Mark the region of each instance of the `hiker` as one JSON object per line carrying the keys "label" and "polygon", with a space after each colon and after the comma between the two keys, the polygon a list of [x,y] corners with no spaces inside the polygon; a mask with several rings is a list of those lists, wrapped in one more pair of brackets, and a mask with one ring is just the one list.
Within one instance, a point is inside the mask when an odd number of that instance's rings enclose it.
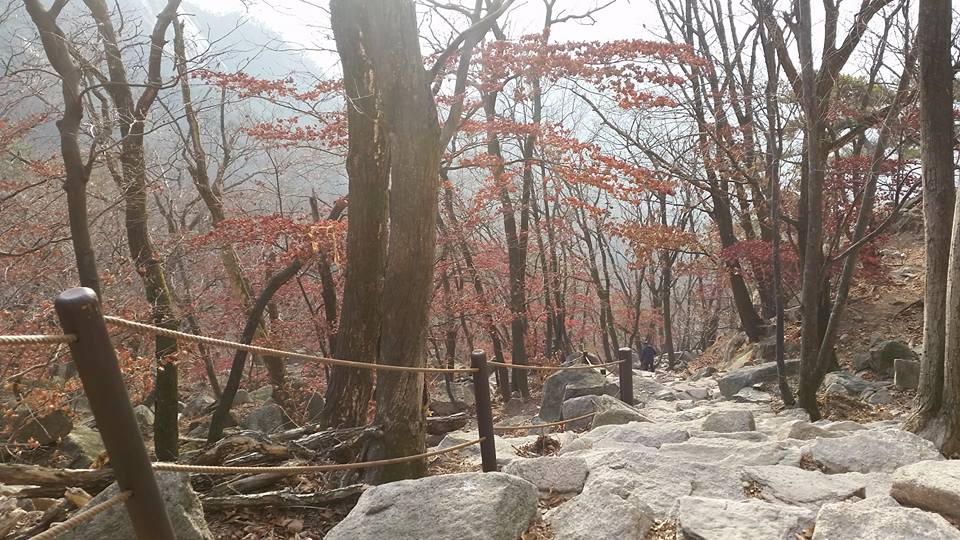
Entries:
{"label": "hiker", "polygon": [[640,356],[641,360],[641,369],[647,371],[653,372],[655,359],[657,352],[648,339],[644,343]]}

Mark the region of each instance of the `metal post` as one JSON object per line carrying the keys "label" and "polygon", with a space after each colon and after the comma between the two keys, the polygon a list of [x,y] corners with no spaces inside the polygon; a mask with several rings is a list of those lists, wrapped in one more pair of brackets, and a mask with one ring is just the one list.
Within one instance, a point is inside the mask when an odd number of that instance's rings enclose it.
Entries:
{"label": "metal post", "polygon": [[477,414],[478,430],[479,436],[484,439],[480,444],[481,449],[482,467],[483,472],[497,472],[497,464],[489,383],[489,373],[486,355],[483,350],[474,350],[471,354],[471,366],[477,370],[473,374],[475,398]]}
{"label": "metal post", "polygon": [[130,490],[133,495],[125,504],[138,539],[143,540],[175,540],[173,529],[131,406],[115,353],[104,322],[99,301],[94,291],[88,288],[72,288],[60,294],[55,301],[55,308],[65,333],[76,335],[78,339],[70,344],[71,354],[109,457],[120,491]]}
{"label": "metal post", "polygon": [[623,402],[629,405],[634,405],[633,381],[632,348],[624,347],[618,350],[618,357],[620,361],[619,368],[619,375],[620,397]]}

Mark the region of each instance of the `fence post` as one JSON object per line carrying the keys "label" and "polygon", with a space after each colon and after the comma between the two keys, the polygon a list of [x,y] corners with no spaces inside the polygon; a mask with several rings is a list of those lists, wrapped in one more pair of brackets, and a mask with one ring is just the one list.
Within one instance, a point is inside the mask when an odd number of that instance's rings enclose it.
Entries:
{"label": "fence post", "polygon": [[135,419],[113,347],[108,334],[97,295],[90,288],[72,288],[58,295],[55,301],[55,308],[65,333],[77,335],[77,340],[70,344],[71,354],[109,457],[120,491],[132,491],[132,496],[125,504],[138,539],[176,540],[138,425]]}
{"label": "fence post", "polygon": [[618,356],[620,361],[619,368],[619,377],[620,397],[623,402],[629,405],[634,405],[633,381],[632,348],[624,347],[618,350]]}
{"label": "fence post", "polygon": [[497,472],[497,463],[489,383],[489,373],[486,355],[483,350],[474,350],[471,354],[471,367],[477,370],[473,375],[475,397],[479,436],[484,440],[480,443],[483,472]]}

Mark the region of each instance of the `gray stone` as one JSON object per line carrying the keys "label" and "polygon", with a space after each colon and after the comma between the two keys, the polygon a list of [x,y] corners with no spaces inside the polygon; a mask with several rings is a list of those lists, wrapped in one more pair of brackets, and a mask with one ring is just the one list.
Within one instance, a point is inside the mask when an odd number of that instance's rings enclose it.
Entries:
{"label": "gray stone", "polygon": [[[516,450],[537,440],[538,434],[521,437],[504,437],[498,436],[494,437],[498,465],[502,467],[519,458]],[[443,449],[480,438],[477,430],[471,431],[458,431],[447,433],[435,449]],[[480,445],[472,445],[458,451],[458,453],[466,463],[473,465],[481,464]],[[561,437],[565,434],[560,433],[552,436]]]}
{"label": "gray stone", "polygon": [[593,428],[606,425],[618,425],[627,424],[633,422],[649,422],[649,420],[635,410],[631,409],[617,407],[600,411],[593,418],[591,426]]}
{"label": "gray stone", "polygon": [[189,417],[195,417],[204,414],[209,408],[215,404],[215,399],[205,394],[202,394],[195,396],[187,402],[183,412],[184,416]]}
{"label": "gray stone", "polygon": [[855,498],[866,498],[866,484],[862,476],[858,479],[847,475],[828,475],[818,471],[809,471],[794,467],[777,465],[769,466],[744,467],[743,481],[754,483],[759,486],[758,498],[773,503],[804,507],[815,511],[825,504],[839,502]]}
{"label": "gray stone", "polygon": [[913,508],[901,508],[891,497],[876,497],[853,503],[849,502],[829,504],[823,506],[819,511],[812,540],[872,540],[876,539],[893,540],[909,540],[921,538],[927,540],[960,540],[960,532],[940,515]]}
{"label": "gray stone", "polygon": [[250,403],[253,401],[248,391],[244,389],[238,389],[235,395],[233,402],[234,406],[242,405]]}
{"label": "gray stone", "polygon": [[610,382],[605,379],[602,384],[597,384],[597,382],[588,380],[574,382],[569,384],[565,387],[563,400],[566,401],[577,397],[607,395],[614,397],[619,396],[619,386],[615,383]]}
{"label": "gray stone", "polygon": [[[760,365],[740,368],[729,372],[718,380],[719,388],[724,397],[731,399],[740,389],[760,383],[775,381],[777,377],[777,366],[776,362],[769,362]],[[785,363],[788,375],[794,375],[798,372],[800,361],[795,359],[785,361]]]}
{"label": "gray stone", "polygon": [[588,474],[587,462],[583,459],[575,457],[552,457],[545,457],[514,460],[503,469],[504,473],[520,477],[534,484],[542,495],[567,495],[579,493],[582,489]]}
{"label": "gray stone", "polygon": [[273,394],[273,385],[264,385],[257,389],[248,393],[251,399],[257,402],[264,402],[272,398]]}
{"label": "gray stone", "polygon": [[[450,393],[447,389],[446,383],[439,384],[431,389],[429,407],[435,414],[443,416],[455,414],[463,411],[475,404],[475,397],[472,382],[468,381],[457,381],[450,384]],[[453,393],[453,399],[449,396]]]}
{"label": "gray stone", "polygon": [[896,429],[880,431],[870,430],[857,431],[843,437],[818,439],[804,449],[822,468],[825,472],[832,473],[857,472],[891,472],[903,466],[926,460],[939,460],[943,459],[936,447],[930,442],[911,433]]}
{"label": "gray stone", "polygon": [[696,400],[704,400],[710,398],[710,393],[709,389],[701,387],[690,387],[685,389],[685,392],[692,398]]}
{"label": "gray stone", "polygon": [[[876,385],[857,376],[846,372],[838,371],[829,373],[825,376],[823,384],[829,388],[836,385],[843,389],[843,393],[853,396],[859,396],[867,392],[876,391],[877,387]],[[840,393],[839,390],[835,390],[830,393]]]}
{"label": "gray stone", "polygon": [[898,388],[913,390],[917,389],[919,384],[920,368],[920,362],[915,360],[900,358],[894,359],[894,383]]}
{"label": "gray stone", "polygon": [[801,454],[799,449],[785,441],[758,442],[728,438],[693,438],[685,442],[663,444],[660,448],[660,455],[671,459],[717,466],[782,465],[799,466]]}
{"label": "gray stone", "polygon": [[694,381],[709,377],[717,373],[717,369],[711,365],[706,367],[702,368],[692,375],[688,380]]}
{"label": "gray stone", "polygon": [[734,539],[743,540],[793,540],[806,528],[813,524],[816,515],[813,511],[802,508],[772,504],[760,501],[734,501],[696,497],[684,497],[680,499],[678,518],[679,528],[686,538],[705,540],[719,540]]}
{"label": "gray stone", "polygon": [[151,432],[155,419],[154,413],[150,408],[142,404],[133,408],[134,417],[142,433],[147,433]]}
{"label": "gray stone", "polygon": [[809,422],[801,420],[791,421],[784,425],[778,433],[777,438],[781,440],[787,439],[806,440],[810,440],[825,437],[840,437],[842,434],[825,429],[819,426],[814,425]]}
{"label": "gray stone", "polygon": [[544,518],[550,525],[557,540],[643,540],[653,524],[653,511],[629,490],[610,482],[605,482],[593,486],[590,490],[583,493],[545,513]]}
{"label": "gray stone", "polygon": [[[47,445],[59,441],[67,436],[73,430],[73,423],[66,411],[58,409],[39,417],[32,412],[19,408],[13,417],[12,422],[13,435],[12,440],[21,443],[26,443],[32,439],[41,445]],[[0,430],[4,426],[0,425]]]}
{"label": "gray stone", "polygon": [[586,386],[603,387],[607,379],[602,375],[592,370],[573,370],[553,373],[544,380],[542,391],[542,400],[539,415],[544,421],[550,422],[560,420],[566,387],[571,384]]}
{"label": "gray stone", "polygon": [[307,422],[318,422],[321,417],[325,403],[323,398],[320,394],[315,392],[308,399],[306,404],[307,418]]}
{"label": "gray stone", "polygon": [[[210,540],[214,538],[207,526],[200,501],[190,485],[189,476],[181,473],[157,472],[156,476],[175,535],[178,540]],[[60,538],[72,540],[101,539],[123,539],[136,537],[127,510],[123,504],[109,509],[61,536]],[[118,486],[114,483],[95,497],[88,503],[91,507],[112,497],[118,492]]]}
{"label": "gray stone", "polygon": [[88,468],[95,462],[101,453],[105,452],[105,448],[99,432],[92,428],[82,425],[76,425],[68,436],[63,440],[59,447],[62,452],[71,459],[67,466],[71,468]]}
{"label": "gray stone", "polygon": [[887,341],[881,341],[873,345],[870,349],[870,367],[877,373],[888,375],[893,373],[895,360],[898,359],[918,360],[918,355],[906,343],[896,340],[891,340]]}
{"label": "gray stone", "polygon": [[960,460],[950,460],[948,461],[923,461],[900,468],[894,474],[890,495],[903,505],[915,507],[934,512],[960,520]]}
{"label": "gray stone", "polygon": [[590,441],[593,447],[621,447],[632,448],[638,445],[655,448],[659,448],[662,444],[684,442],[690,438],[688,431],[670,424],[664,424],[645,422],[632,422],[624,425],[608,425],[595,428],[582,436],[580,440]]}
{"label": "gray stone", "polygon": [[712,413],[705,418],[702,425],[702,430],[723,433],[751,431],[756,431],[756,426],[754,416],[752,412],[748,410],[743,410],[731,409]]}
{"label": "gray stone", "polygon": [[[565,401],[562,406],[562,419],[574,419],[595,412],[599,413],[613,411],[621,411],[617,413],[613,413],[607,418],[622,418],[630,416],[636,421],[645,421],[645,417],[636,410],[615,398],[605,395],[598,396],[590,395],[575,398]],[[593,418],[588,417],[565,424],[565,429],[581,429],[591,425]]]}
{"label": "gray stone", "polygon": [[281,406],[275,403],[268,403],[252,411],[241,424],[244,428],[268,434],[282,430],[288,425],[289,419]]}
{"label": "gray stone", "polygon": [[536,486],[522,479],[503,472],[451,474],[394,482],[373,487],[367,490],[347,516],[326,535],[326,540],[351,540],[360,538],[402,540],[419,540],[425,538],[444,540],[472,539],[481,540],[516,540],[538,516],[538,496]]}
{"label": "gray stone", "polygon": [[893,402],[893,398],[889,391],[885,388],[879,388],[876,392],[870,393],[866,399],[867,402],[874,405],[879,405],[888,404]]}
{"label": "gray stone", "polygon": [[773,401],[773,395],[769,393],[758,390],[751,387],[747,387],[740,390],[733,396],[732,400],[739,403],[768,403]]}
{"label": "gray stone", "polygon": [[853,355],[852,362],[853,366],[856,371],[861,371],[870,368],[870,361],[871,357],[868,352],[858,352]]}

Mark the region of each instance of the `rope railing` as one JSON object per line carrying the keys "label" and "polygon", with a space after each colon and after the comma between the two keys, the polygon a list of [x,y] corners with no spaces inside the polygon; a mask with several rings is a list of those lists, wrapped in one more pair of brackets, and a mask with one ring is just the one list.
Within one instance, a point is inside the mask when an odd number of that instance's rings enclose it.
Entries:
{"label": "rope railing", "polygon": [[186,333],[111,316],[103,316],[104,320],[109,324],[148,333],[162,335],[180,340],[190,341],[228,349],[244,350],[252,353],[270,356],[280,356],[333,365],[380,371],[413,372],[418,373],[472,373],[477,370],[473,368],[440,368],[401,366],[368,363],[338,359],[241,343]]}
{"label": "rope railing", "polygon": [[547,423],[535,424],[527,424],[512,426],[494,426],[492,430],[500,432],[530,429],[546,428],[558,426],[592,417],[596,415],[596,412],[592,412],[587,414],[568,419],[564,419],[559,421]]}
{"label": "rope railing", "polygon": [[65,521],[59,523],[37,535],[33,536],[31,540],[51,540],[57,538],[66,533],[91,520],[96,516],[115,506],[121,504],[132,497],[132,491],[122,491],[107,500],[92,507],[83,509],[83,510]]}
{"label": "rope railing", "polygon": [[402,463],[436,456],[459,450],[474,445],[480,444],[485,438],[480,438],[438,450],[409,456],[371,461],[354,463],[319,465],[289,466],[253,466],[249,467],[213,466],[205,466],[159,462],[153,464],[153,470],[158,471],[183,472],[206,474],[249,474],[272,473],[293,475],[355,469],[362,469]]}
{"label": "rope railing", "polygon": [[623,360],[619,360],[613,362],[598,364],[588,364],[569,366],[555,366],[533,365],[525,365],[511,364],[493,361],[487,361],[488,365],[524,370],[553,371],[567,371],[595,369],[622,364]]}
{"label": "rope railing", "polygon": [[58,334],[54,335],[0,335],[0,347],[19,347],[37,345],[62,344],[68,344],[76,341],[77,337],[72,334]]}

